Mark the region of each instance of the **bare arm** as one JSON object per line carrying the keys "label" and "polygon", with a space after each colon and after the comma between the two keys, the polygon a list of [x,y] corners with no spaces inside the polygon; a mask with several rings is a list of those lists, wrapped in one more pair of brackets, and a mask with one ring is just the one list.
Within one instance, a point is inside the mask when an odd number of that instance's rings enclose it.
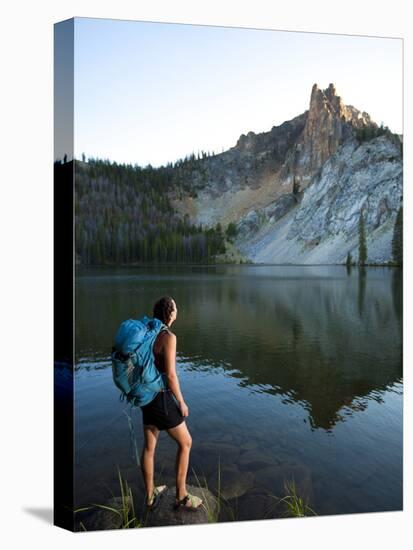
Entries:
{"label": "bare arm", "polygon": [[168,381],[168,385],[177,400],[183,416],[188,416],[189,412],[181,392],[178,377],[176,371],[176,337],[173,333],[168,333],[165,338],[164,351],[164,355],[165,373]]}

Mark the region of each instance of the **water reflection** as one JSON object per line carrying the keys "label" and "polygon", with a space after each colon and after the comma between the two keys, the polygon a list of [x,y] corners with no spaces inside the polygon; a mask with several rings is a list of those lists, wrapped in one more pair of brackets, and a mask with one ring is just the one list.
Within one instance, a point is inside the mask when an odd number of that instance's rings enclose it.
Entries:
{"label": "water reflection", "polygon": [[187,358],[193,369],[224,368],[241,386],[259,392],[283,396],[284,403],[299,402],[308,412],[309,423],[313,429],[330,430],[349,415],[366,407],[367,400],[379,402],[381,393],[397,386],[402,378],[401,351],[401,271],[382,268],[360,268],[348,272],[345,267],[212,266],[208,268],[197,266],[189,267],[103,271],[88,271],[77,280],[76,305],[76,323],[77,351],[78,367],[87,368],[100,357],[108,357],[114,334],[121,320],[150,313],[152,305],[160,295],[171,294],[177,302],[180,314],[174,326],[181,356]]}
{"label": "water reflection", "polygon": [[359,314],[362,318],[364,308],[365,298],[366,286],[366,282],[367,270],[363,265],[358,268],[358,304]]}
{"label": "water reflection", "polygon": [[395,268],[392,273],[392,279],[391,286],[393,302],[394,311],[397,319],[400,324],[402,323],[403,309],[403,271],[399,268]]}
{"label": "water reflection", "polygon": [[[173,327],[178,339],[178,366],[183,391],[192,412],[188,420],[194,442],[190,466],[206,476],[209,487],[216,483],[218,459],[222,467],[222,483],[227,495],[233,498],[240,519],[261,519],[269,495],[282,493],[284,477],[293,475],[319,515],[325,514],[393,510],[402,508],[402,460],[401,271],[384,268],[367,269],[362,281],[357,267],[349,273],[345,267],[291,267],[253,266],[175,267],[159,268],[87,270],[78,275],[76,287],[75,458],[75,498],[77,507],[103,501],[118,490],[117,465],[130,481],[139,500],[144,494],[136,451],[143,444],[140,410],[134,410],[129,419],[112,381],[109,357],[114,334],[122,319],[150,314],[153,302],[163,294],[171,294],[178,302],[179,316]],[[157,452],[157,474],[164,483],[174,485],[174,445],[165,435]]]}

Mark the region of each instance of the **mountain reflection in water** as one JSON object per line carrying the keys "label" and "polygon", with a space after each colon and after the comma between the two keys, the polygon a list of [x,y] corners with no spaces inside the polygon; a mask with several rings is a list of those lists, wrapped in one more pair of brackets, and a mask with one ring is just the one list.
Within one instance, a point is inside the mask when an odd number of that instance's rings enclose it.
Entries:
{"label": "mountain reflection in water", "polygon": [[[122,415],[117,402],[119,394],[111,381],[110,352],[116,330],[122,320],[151,314],[152,305],[161,295],[171,295],[178,305],[178,318],[171,328],[177,335],[177,364],[184,394],[191,411],[189,423],[195,442],[225,451],[219,438],[234,445],[228,460],[236,465],[236,452],[269,453],[277,460],[299,460],[314,476],[315,499],[321,513],[399,509],[401,505],[402,453],[402,272],[396,269],[382,268],[347,269],[343,266],[177,266],[113,269],[79,269],[76,281],[76,386],[78,495],[81,504],[98,497],[85,483],[99,474],[99,479],[112,475],[111,469],[120,456],[126,461],[126,437],[111,418]],[[205,453],[194,449],[193,460],[212,470],[216,467],[214,455],[208,465]],[[380,487],[362,482],[371,477],[373,470],[381,479]],[[265,460],[262,456],[249,464],[251,469]],[[99,471],[92,459],[99,452]],[[111,431],[104,429],[111,421]],[[347,492],[350,482],[353,493]]]}

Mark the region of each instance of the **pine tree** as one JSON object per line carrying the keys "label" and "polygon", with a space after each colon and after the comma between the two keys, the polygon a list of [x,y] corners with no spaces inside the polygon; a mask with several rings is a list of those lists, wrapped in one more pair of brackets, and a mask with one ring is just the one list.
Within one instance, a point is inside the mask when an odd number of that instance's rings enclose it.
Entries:
{"label": "pine tree", "polygon": [[360,212],[359,225],[359,265],[365,265],[367,260],[367,248],[365,230],[365,223],[363,211]]}
{"label": "pine tree", "polygon": [[401,265],[403,264],[403,208],[404,207],[400,206],[396,218],[394,228],[392,243],[392,252],[393,260],[396,264]]}
{"label": "pine tree", "polygon": [[294,176],[293,183],[293,191],[292,191],[295,196],[299,193],[300,189],[300,183],[299,179]]}
{"label": "pine tree", "polygon": [[226,232],[226,237],[229,239],[227,240],[233,241],[237,235],[237,228],[234,222],[230,222],[227,227]]}
{"label": "pine tree", "polygon": [[346,266],[349,267],[352,265],[353,261],[352,256],[350,252],[348,252],[346,262]]}

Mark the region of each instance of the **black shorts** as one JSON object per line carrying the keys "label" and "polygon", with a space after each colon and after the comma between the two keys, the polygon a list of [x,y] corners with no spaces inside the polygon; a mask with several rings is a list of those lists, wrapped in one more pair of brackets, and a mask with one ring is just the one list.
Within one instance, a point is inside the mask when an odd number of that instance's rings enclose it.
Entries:
{"label": "black shorts", "polygon": [[148,404],[141,407],[144,425],[154,425],[160,430],[166,430],[175,427],[183,422],[184,418],[173,395],[171,390],[167,390],[157,394],[157,396]]}

